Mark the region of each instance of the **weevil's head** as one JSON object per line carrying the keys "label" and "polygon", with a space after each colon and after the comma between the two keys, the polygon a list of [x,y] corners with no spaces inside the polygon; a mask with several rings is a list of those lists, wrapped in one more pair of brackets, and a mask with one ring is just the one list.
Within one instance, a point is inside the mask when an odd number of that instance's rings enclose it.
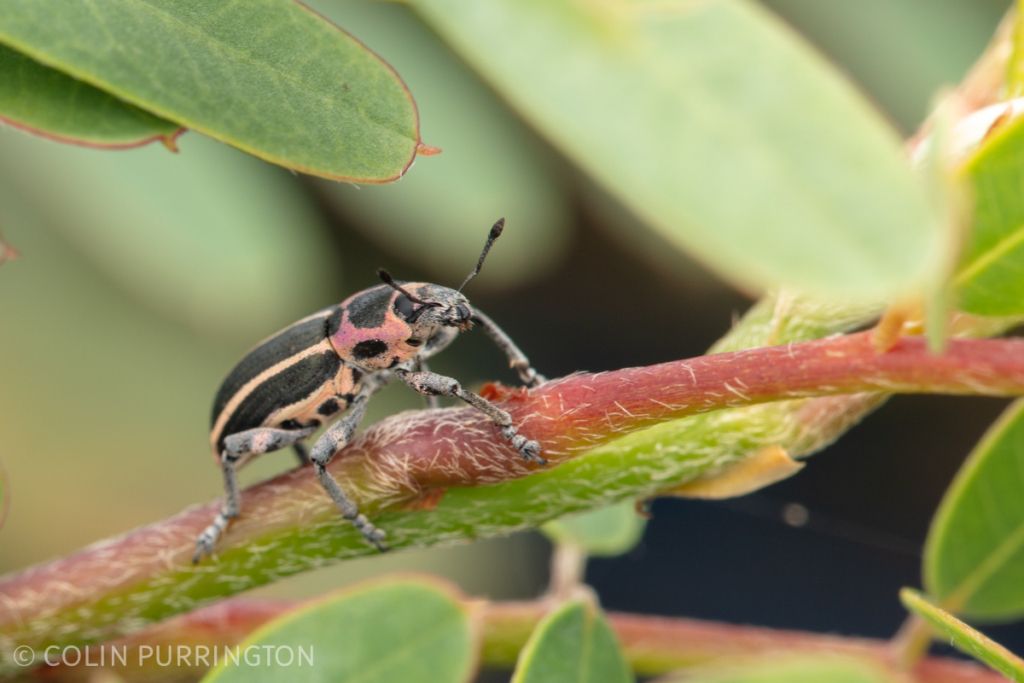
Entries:
{"label": "weevil's head", "polygon": [[450,340],[459,332],[470,328],[473,312],[465,296],[455,290],[430,283],[397,283],[393,281],[357,293],[342,303],[336,325],[329,329],[330,340],[335,349],[343,358],[369,371],[390,368],[423,355]]}
{"label": "weevil's head", "polygon": [[332,345],[341,356],[368,370],[386,369],[426,355],[446,345],[455,335],[472,327],[473,310],[461,290],[478,273],[493,242],[501,233],[504,223],[503,219],[493,225],[476,267],[457,290],[432,283],[398,283],[384,270],[378,272],[384,284],[358,293],[341,304],[341,314],[336,326],[329,330]]}

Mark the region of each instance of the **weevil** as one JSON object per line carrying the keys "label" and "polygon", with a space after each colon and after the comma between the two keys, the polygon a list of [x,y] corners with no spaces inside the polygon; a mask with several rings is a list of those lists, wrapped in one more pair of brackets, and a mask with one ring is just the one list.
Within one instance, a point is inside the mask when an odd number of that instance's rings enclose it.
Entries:
{"label": "weevil", "polygon": [[[480,310],[472,308],[461,290],[479,274],[487,254],[505,226],[501,218],[492,227],[476,265],[457,290],[431,283],[397,283],[384,269],[377,272],[384,283],[359,292],[341,302],[303,318],[259,343],[230,371],[216,395],[211,418],[210,445],[224,477],[225,499],[222,509],[197,539],[193,562],[210,553],[231,520],[240,515],[240,497],[235,472],[254,456],[292,446],[302,463],[312,463],[321,484],[344,517],[358,529],[366,541],[382,551],[387,550],[384,531],[373,526],[326,468],[335,453],[351,440],[373,394],[396,377],[436,406],[437,396],[458,398],[484,414],[495,423],[497,435],[512,445],[524,459],[544,464],[539,443],[520,435],[509,414],[477,394],[465,390],[457,380],[429,371],[425,361],[450,345],[459,334],[478,325],[504,353],[526,387],[533,387],[545,381],[507,334]],[[330,425],[308,451],[303,442],[328,421]]]}

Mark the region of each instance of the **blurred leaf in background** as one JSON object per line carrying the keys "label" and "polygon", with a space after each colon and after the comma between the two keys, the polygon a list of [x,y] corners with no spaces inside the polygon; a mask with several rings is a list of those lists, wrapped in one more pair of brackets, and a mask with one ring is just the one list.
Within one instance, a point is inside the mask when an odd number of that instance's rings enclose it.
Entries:
{"label": "blurred leaf in background", "polygon": [[[679,247],[690,250],[728,280],[756,290],[785,284],[815,293],[860,300],[905,294],[923,287],[941,258],[943,237],[923,189],[905,159],[896,134],[837,72],[755,3],[738,1],[580,4],[572,2],[419,0],[412,4],[439,33],[557,147]],[[529,40],[507,40],[509,36],[529,36]]]}
{"label": "blurred leaf in background", "polygon": [[537,625],[520,654],[511,683],[559,683],[570,681],[593,683],[629,683],[636,680],[625,660],[616,636],[597,607],[590,602],[573,600],[555,609]]}
{"label": "blurred leaf in background", "polygon": [[414,169],[397,184],[384,187],[355,187],[324,182],[318,185],[336,208],[375,241],[412,260],[443,283],[456,283],[473,267],[490,224],[503,215],[508,227],[499,247],[489,257],[485,276],[472,286],[491,290],[537,278],[555,266],[564,256],[572,219],[569,190],[561,175],[562,166],[507,109],[406,7],[385,3],[319,0],[311,5],[364,41],[397,68],[416,97],[425,143],[442,148],[442,154],[419,159]]}
{"label": "blurred leaf in background", "polygon": [[637,544],[642,536],[645,524],[644,518],[640,516],[633,501],[624,501],[607,507],[562,517],[545,524],[542,531],[554,541],[576,545],[590,556],[615,556],[628,552]]}
{"label": "blurred leaf in background", "polygon": [[935,93],[940,87],[958,82],[992,36],[993,29],[1014,0],[898,0],[863,0],[853,3],[842,0],[763,0],[763,4],[777,12],[818,46],[859,83],[866,92],[905,134],[916,129],[929,110]]}
{"label": "blurred leaf in background", "polygon": [[340,276],[337,260],[331,258],[323,224],[293,175],[195,133],[181,137],[179,154],[170,154],[162,145],[113,153],[51,143],[8,131],[0,136],[0,181],[128,292],[202,336],[224,338],[251,345],[281,325],[347,295],[341,289],[327,299],[320,293],[326,283],[337,285]]}
{"label": "blurred leaf in background", "polygon": [[[261,627],[238,646],[243,653],[248,649],[258,654],[264,648],[293,655],[296,660],[286,665],[270,659],[254,665],[226,661],[224,665],[211,671],[203,680],[208,683],[295,681],[297,668],[303,680],[373,683],[455,683],[470,680],[477,657],[479,626],[474,620],[473,607],[459,602],[452,591],[438,582],[412,579],[391,579],[360,585],[294,610]],[[308,652],[311,664],[303,667],[298,657]]]}

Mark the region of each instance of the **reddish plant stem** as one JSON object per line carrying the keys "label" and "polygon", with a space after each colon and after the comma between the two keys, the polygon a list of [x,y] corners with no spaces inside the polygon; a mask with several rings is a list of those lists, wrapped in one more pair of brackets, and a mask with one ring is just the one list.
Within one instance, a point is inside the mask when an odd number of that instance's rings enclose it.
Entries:
{"label": "reddish plant stem", "polygon": [[[739,660],[788,655],[840,655],[871,662],[891,672],[901,674],[908,683],[999,683],[1004,678],[972,662],[936,657],[923,659],[906,671],[893,658],[887,641],[703,621],[694,619],[659,617],[611,612],[607,616],[633,669],[640,675],[653,676],[691,667],[735,663]],[[113,661],[113,657],[102,658],[100,650],[140,653],[140,648],[174,648],[178,646],[224,648],[237,644],[257,628],[300,605],[293,601],[228,600],[167,621],[126,638],[94,648],[90,662]],[[483,606],[482,665],[493,668],[511,668],[534,627],[557,602],[549,600],[526,602],[489,603]],[[61,666],[37,671],[39,677],[54,681],[84,680],[98,672],[94,668]],[[147,680],[167,674],[154,667],[125,667],[116,669],[117,675],[127,682]],[[129,655],[125,658],[130,664],[145,658]],[[204,669],[196,667],[192,673],[199,676]]]}
{"label": "reddish plant stem", "polygon": [[[553,464],[657,422],[720,409],[784,399],[869,392],[966,394],[1003,396],[1024,395],[1024,340],[952,340],[940,356],[928,351],[922,338],[902,338],[886,353],[875,352],[869,332],[789,345],[718,354],[653,366],[593,374],[578,374],[548,383],[531,392],[491,386],[487,393],[506,407],[523,432],[540,441]],[[244,492],[245,514],[232,527],[220,547],[226,561],[191,567],[194,539],[214,514],[218,503],[191,508],[177,516],[83,550],[71,556],[0,579],[0,635],[20,641],[48,637],[51,622],[75,610],[83,626],[67,638],[108,639],[145,623],[193,608],[197,601],[227,595],[280,576],[314,566],[318,556],[304,561],[301,550],[275,556],[267,553],[267,534],[303,534],[320,543],[314,522],[328,520],[337,528],[336,514],[310,468],[291,471]],[[501,482],[526,476],[531,470],[510,447],[495,438],[494,426],[470,408],[403,413],[375,424],[336,458],[330,469],[368,510],[398,509],[439,490]],[[452,532],[424,530],[424,512],[390,516],[396,545],[426,544],[452,538]],[[144,585],[155,591],[144,609],[129,611],[122,596]],[[243,567],[259,567],[256,577],[227,586],[219,574],[241,572]],[[367,552],[356,539],[344,555],[330,548],[331,559]],[[523,524],[522,520],[489,527],[486,533],[498,533]],[[100,602],[117,598],[117,605],[108,601],[103,622],[92,608]],[[159,597],[171,586],[178,586],[174,601]],[[471,521],[456,533],[474,535]],[[545,474],[557,477],[559,468],[550,466]],[[232,551],[250,548],[230,561]],[[548,516],[567,511],[549,509]]]}

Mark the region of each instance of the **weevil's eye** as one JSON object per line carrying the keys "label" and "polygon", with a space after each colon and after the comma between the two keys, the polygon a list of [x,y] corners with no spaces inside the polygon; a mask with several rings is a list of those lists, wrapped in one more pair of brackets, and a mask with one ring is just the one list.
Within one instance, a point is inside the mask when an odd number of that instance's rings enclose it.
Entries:
{"label": "weevil's eye", "polygon": [[422,346],[423,340],[415,338],[410,338],[405,341],[409,346],[417,347]]}
{"label": "weevil's eye", "polygon": [[416,317],[418,312],[413,303],[405,294],[399,294],[395,301],[394,306],[395,311],[404,319],[409,322],[413,322]]}

